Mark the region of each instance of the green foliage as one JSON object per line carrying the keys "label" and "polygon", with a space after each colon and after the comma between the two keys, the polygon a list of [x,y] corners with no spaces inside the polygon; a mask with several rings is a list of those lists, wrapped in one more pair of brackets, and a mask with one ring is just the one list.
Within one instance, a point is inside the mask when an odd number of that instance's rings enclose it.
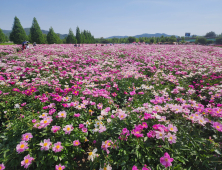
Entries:
{"label": "green foliage", "polygon": [[13,29],[12,27],[12,32],[10,34],[10,41],[12,41],[16,44],[20,44],[26,40],[28,39],[28,38],[21,24],[19,19],[16,17],[14,19]]}
{"label": "green foliage", "polygon": [[212,40],[207,40],[207,44],[213,44],[215,42]]}
{"label": "green foliage", "polygon": [[130,43],[136,42],[136,38],[134,37],[128,37],[129,44]]}
{"label": "green foliage", "polygon": [[169,42],[174,43],[172,42],[177,42],[177,38],[175,36],[171,36],[169,39]]}
{"label": "green foliage", "polygon": [[196,39],[198,43],[202,44],[206,44],[207,43],[207,39],[204,37],[199,37]]}
{"label": "green foliage", "polygon": [[76,32],[76,36],[77,42],[78,44],[82,43],[82,38],[79,27],[77,25]]}
{"label": "green foliage", "polygon": [[44,42],[44,40],[42,32],[38,23],[35,17],[34,16],[33,21],[30,31],[30,37],[29,41],[32,42],[36,42],[38,44],[43,44]]}
{"label": "green foliage", "polygon": [[66,43],[69,44],[76,44],[77,42],[77,41],[71,28],[69,29],[69,33],[66,39]]}
{"label": "green foliage", "polygon": [[54,31],[52,27],[51,26],[47,35],[47,40],[48,44],[51,44],[58,43],[58,37],[56,33]]}
{"label": "green foliage", "polygon": [[0,43],[4,43],[6,40],[5,41],[5,36],[1,28],[0,30]]}
{"label": "green foliage", "polygon": [[212,31],[207,33],[206,33],[205,37],[216,37],[216,33]]}
{"label": "green foliage", "polygon": [[216,44],[222,44],[222,37],[218,37],[220,38],[216,38]]}

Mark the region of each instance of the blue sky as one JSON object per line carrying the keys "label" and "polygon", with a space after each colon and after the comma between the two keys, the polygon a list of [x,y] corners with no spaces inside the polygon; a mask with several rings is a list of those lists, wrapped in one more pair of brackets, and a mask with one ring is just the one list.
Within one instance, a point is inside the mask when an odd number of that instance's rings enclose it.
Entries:
{"label": "blue sky", "polygon": [[132,36],[147,33],[165,33],[171,35],[176,35],[183,36],[187,32],[198,35],[204,35],[208,32],[213,31],[217,34],[222,34],[222,0],[77,0],[8,0],[0,0],[0,28],[6,30],[11,30],[15,15],[19,18],[23,28],[27,28],[31,27],[33,17],[36,17],[41,29],[48,30],[51,25],[56,33],[67,34],[70,27],[75,32],[77,25],[81,30],[85,29],[90,31],[97,38],[102,37],[106,38],[107,37],[116,35],[125,36],[125,35]]}

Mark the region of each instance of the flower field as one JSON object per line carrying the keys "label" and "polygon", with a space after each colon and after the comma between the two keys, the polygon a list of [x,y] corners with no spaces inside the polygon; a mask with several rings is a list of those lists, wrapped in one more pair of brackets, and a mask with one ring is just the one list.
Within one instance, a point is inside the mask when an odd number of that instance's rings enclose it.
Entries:
{"label": "flower field", "polygon": [[186,45],[128,45],[98,46],[90,44],[79,47],[71,45],[54,45],[39,45],[34,48],[27,49],[22,52],[17,52],[20,45],[0,46],[0,170],[28,169],[35,170],[69,170],[91,169],[100,170],[160,170],[164,169],[179,170],[222,170],[222,48],[210,46]]}

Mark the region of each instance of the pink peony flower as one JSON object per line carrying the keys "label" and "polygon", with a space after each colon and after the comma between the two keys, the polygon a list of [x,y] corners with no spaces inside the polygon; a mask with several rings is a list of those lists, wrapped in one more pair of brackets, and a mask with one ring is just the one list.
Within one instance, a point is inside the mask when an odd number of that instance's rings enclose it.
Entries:
{"label": "pink peony flower", "polygon": [[53,133],[55,133],[62,128],[59,126],[52,126],[51,130],[52,130]]}
{"label": "pink peony flower", "polygon": [[58,152],[62,152],[60,151],[64,148],[61,146],[61,142],[56,142],[58,143],[55,143],[52,149],[55,153]]}
{"label": "pink peony flower", "polygon": [[213,127],[219,131],[222,132],[222,124],[221,124],[218,122],[214,122],[212,127]]}
{"label": "pink peony flower", "polygon": [[169,133],[167,135],[169,143],[172,144],[172,143],[176,143],[176,139],[177,139],[176,135],[171,135],[173,134]]}
{"label": "pink peony flower", "polygon": [[168,130],[176,133],[178,131],[177,127],[172,125],[173,124],[169,124],[167,128],[168,128]]}
{"label": "pink peony flower", "polygon": [[132,170],[139,170],[136,168],[138,167],[134,165],[132,168]]}
{"label": "pink peony flower", "polygon": [[63,129],[65,132],[65,134],[70,134],[71,132],[72,130],[73,132],[73,126],[71,125],[66,125]]}
{"label": "pink peony flower", "polygon": [[4,163],[0,164],[0,170],[4,170],[5,168],[4,164],[2,164]]}
{"label": "pink peony flower", "polygon": [[79,117],[81,115],[78,113],[73,115],[75,116],[73,117]]}
{"label": "pink peony flower", "polygon": [[24,141],[28,141],[32,138],[33,138],[32,134],[30,133],[26,133],[22,135],[22,139],[20,140]]}
{"label": "pink peony flower", "polygon": [[82,128],[82,132],[87,133],[88,129],[86,128]]}
{"label": "pink peony flower", "polygon": [[50,139],[44,139],[44,142],[40,143],[40,145],[41,147],[42,145],[41,150],[46,150],[44,151],[49,150],[51,144],[52,145],[51,141],[50,143]]}
{"label": "pink peony flower", "polygon": [[130,94],[131,95],[135,95],[137,93],[135,91],[131,91]]}
{"label": "pink peony flower", "polygon": [[167,167],[172,166],[171,161],[172,163],[174,159],[169,157],[171,156],[166,152],[163,157],[160,158],[160,163],[167,168]]}
{"label": "pink peony flower", "polygon": [[81,143],[80,144],[79,140],[75,140],[74,142],[73,140],[73,145],[75,146],[79,146]]}
{"label": "pink peony flower", "polygon": [[84,124],[79,124],[79,128],[81,129],[84,128]]}
{"label": "pink peony flower", "polygon": [[33,118],[32,123],[35,123],[36,121],[36,119],[34,119]]}
{"label": "pink peony flower", "polygon": [[65,169],[65,166],[60,164],[58,165],[56,165],[55,170],[61,170]]}
{"label": "pink peony flower", "polygon": [[104,108],[103,107],[103,104],[99,103],[98,105],[97,103],[97,108],[100,109]]}
{"label": "pink peony flower", "polygon": [[58,113],[58,117],[61,118],[66,118],[66,112],[65,111],[61,111]]}
{"label": "pink peony flower", "polygon": [[21,161],[21,166],[25,166],[23,167],[27,169],[31,164],[34,159],[32,156],[31,158],[29,154],[26,156],[25,156],[23,161]]}
{"label": "pink peony flower", "polygon": [[24,152],[27,148],[28,150],[28,143],[24,142],[26,141],[21,141],[16,147],[16,151],[19,153]]}

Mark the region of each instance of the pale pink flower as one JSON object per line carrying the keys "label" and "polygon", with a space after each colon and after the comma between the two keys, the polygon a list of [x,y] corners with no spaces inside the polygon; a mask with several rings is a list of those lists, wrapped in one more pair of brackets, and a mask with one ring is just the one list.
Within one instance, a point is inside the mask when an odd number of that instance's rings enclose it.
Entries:
{"label": "pale pink flower", "polygon": [[24,141],[21,141],[16,147],[16,151],[19,153],[23,152],[27,149],[29,148],[28,145],[29,144]]}
{"label": "pale pink flower", "polygon": [[157,139],[161,139],[164,140],[165,136],[165,134],[163,130],[161,131],[155,131],[156,137]]}
{"label": "pale pink flower", "polygon": [[44,151],[49,150],[51,144],[52,145],[51,141],[50,143],[50,139],[44,139],[44,142],[40,143],[40,145],[41,147],[42,145],[41,150],[46,150]]}
{"label": "pale pink flower", "polygon": [[61,111],[58,113],[58,117],[61,118],[66,118],[66,112],[65,111]]}
{"label": "pale pink flower", "polygon": [[58,152],[62,152],[60,151],[64,148],[61,146],[61,142],[56,142],[58,143],[55,143],[52,149],[55,153]]}
{"label": "pale pink flower", "polygon": [[43,114],[38,117],[40,118],[46,118],[48,114],[49,113],[43,113]]}
{"label": "pale pink flower", "polygon": [[32,137],[33,139],[33,135],[30,133],[26,133],[22,135],[22,139],[20,140],[25,141],[29,141]]}
{"label": "pale pink flower", "polygon": [[25,156],[23,161],[21,161],[21,166],[25,166],[23,167],[27,169],[31,164],[34,159],[33,157],[32,157],[28,154],[29,155]]}
{"label": "pale pink flower", "polygon": [[73,132],[73,126],[71,125],[66,125],[63,129],[65,132],[65,134],[70,134],[71,132],[72,130]]}
{"label": "pale pink flower", "polygon": [[97,108],[100,109],[104,108],[103,107],[103,104],[99,103],[98,105],[97,103]]}
{"label": "pale pink flower", "polygon": [[168,128],[168,130],[176,133],[178,131],[177,127],[172,125],[173,124],[169,124],[167,128]]}
{"label": "pale pink flower", "polygon": [[118,116],[120,120],[122,120],[126,118],[127,116],[128,115],[123,112],[120,112]]}
{"label": "pale pink flower", "polygon": [[56,165],[55,170],[61,170],[65,169],[65,166],[60,164],[58,165]]}
{"label": "pale pink flower", "polygon": [[169,133],[167,135],[169,143],[172,144],[172,143],[176,143],[176,139],[177,139],[176,135],[171,135],[173,134]]}

